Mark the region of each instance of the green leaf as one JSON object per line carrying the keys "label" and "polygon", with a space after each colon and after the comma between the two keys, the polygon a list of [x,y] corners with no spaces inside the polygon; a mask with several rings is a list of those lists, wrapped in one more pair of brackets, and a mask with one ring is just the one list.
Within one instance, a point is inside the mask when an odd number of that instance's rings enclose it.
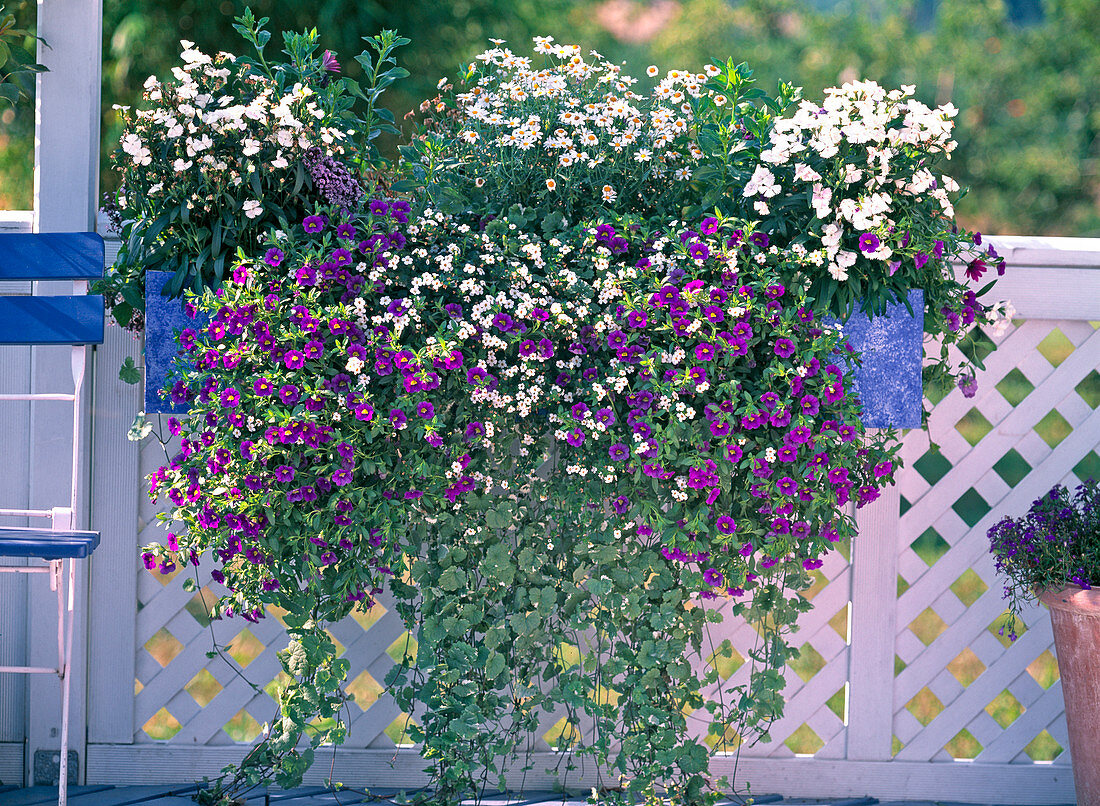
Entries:
{"label": "green leaf", "polygon": [[466,585],[466,576],[464,572],[456,566],[452,566],[444,571],[440,576],[439,580],[440,586],[446,591],[453,592]]}
{"label": "green leaf", "polygon": [[119,379],[130,385],[139,383],[141,379],[141,372],[135,363],[133,357],[127,356],[119,370]]}
{"label": "green leaf", "polygon": [[504,672],[506,664],[505,655],[494,651],[489,653],[485,667],[485,672],[486,676],[490,681],[494,681]]}

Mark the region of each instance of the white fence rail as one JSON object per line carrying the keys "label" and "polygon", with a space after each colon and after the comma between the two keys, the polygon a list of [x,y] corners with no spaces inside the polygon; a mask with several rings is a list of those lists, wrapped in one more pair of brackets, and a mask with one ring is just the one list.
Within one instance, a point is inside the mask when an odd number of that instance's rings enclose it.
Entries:
{"label": "white fence rail", "polygon": [[[774,727],[774,742],[715,759],[713,767],[762,792],[777,791],[790,796],[872,796],[1011,803],[1067,803],[1074,799],[1063,710],[1048,616],[1038,607],[1025,614],[1019,640],[1011,644],[996,633],[1004,605],[984,535],[988,525],[1005,513],[1019,513],[1055,482],[1071,484],[1100,471],[1100,239],[995,238],[1010,267],[997,292],[1013,301],[1020,319],[1000,337],[972,400],[955,391],[937,403],[928,430],[906,433],[902,451],[906,466],[896,487],[860,515],[861,532],[849,559],[838,552],[827,559],[809,593],[815,603],[796,636],[804,654],[788,673],[787,715]],[[137,449],[124,435],[140,404],[139,390],[119,383],[116,369],[140,345],[113,328],[96,361],[91,517],[104,542],[91,561],[87,738],[83,767],[88,784],[187,780],[218,772],[273,715],[283,629],[274,615],[254,626],[232,621],[205,623],[200,594],[184,592],[179,576],[165,577],[141,569],[136,546],[157,538],[141,478],[164,460],[155,444]],[[331,630],[351,664],[351,736],[335,757],[335,779],[373,786],[410,786],[423,780],[416,750],[401,745],[404,716],[380,685],[406,642],[400,619],[383,604],[373,612],[335,625]],[[0,679],[0,778],[23,765],[21,693]],[[26,432],[23,421],[0,412],[0,489],[13,489],[18,506],[26,448],[13,435]],[[0,577],[0,658],[23,652],[27,615],[19,606],[24,593]],[[23,366],[13,352],[0,354],[0,391],[18,391]],[[718,631],[746,658],[753,634],[731,618]],[[557,757],[544,738],[526,784],[535,786]],[[205,656],[214,641],[229,648],[235,662]],[[728,682],[739,683],[749,668],[722,668]],[[310,774],[316,781],[330,774],[327,759]],[[589,783],[585,771],[571,783]],[[260,686],[258,694],[239,672]]]}

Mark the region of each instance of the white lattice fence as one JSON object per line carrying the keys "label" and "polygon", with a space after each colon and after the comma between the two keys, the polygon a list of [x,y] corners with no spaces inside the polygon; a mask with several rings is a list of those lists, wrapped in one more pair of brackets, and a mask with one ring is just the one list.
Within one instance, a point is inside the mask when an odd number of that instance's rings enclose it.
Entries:
{"label": "white lattice fence", "polygon": [[[972,400],[955,390],[936,404],[928,433],[916,429],[903,437],[905,467],[896,490],[863,519],[853,567],[845,550],[829,556],[806,595],[815,603],[793,639],[804,651],[788,671],[786,716],[773,727],[773,742],[718,755],[711,767],[753,784],[754,791],[778,789],[789,795],[828,796],[860,795],[1005,802],[1064,803],[1073,799],[1061,698],[1047,614],[1038,608],[1025,613],[1014,644],[996,633],[1004,605],[984,534],[1002,514],[1018,514],[1053,484],[1100,474],[1100,334],[1091,322],[1100,315],[1100,241],[1081,253],[1080,242],[1040,244],[1032,268],[1027,265],[1035,240],[1006,239],[1019,265],[1003,284],[1027,321],[1017,321],[999,340]],[[134,591],[139,609],[133,653],[135,707],[115,733],[104,728],[91,736],[88,757],[89,781],[117,781],[211,774],[240,754],[276,709],[272,696],[280,681],[276,652],[286,641],[276,612],[255,626],[236,620],[206,624],[201,594],[183,591],[182,579],[137,569]],[[414,643],[385,599],[375,610],[333,626],[331,632],[351,664],[350,739],[333,762],[338,779],[380,786],[414,785],[421,780],[419,755],[405,744],[406,718],[382,689],[386,672]],[[713,662],[721,674],[712,696],[748,680],[748,653],[758,636],[745,623],[730,619],[712,627],[710,652],[692,659],[698,669]],[[561,760],[553,751],[560,713],[543,719],[532,771],[513,780],[531,786],[547,780],[540,772]],[[142,503],[133,545],[153,539],[152,508]],[[156,448],[147,447],[133,469],[145,475],[161,463]],[[206,657],[214,641],[225,648],[233,661]],[[730,660],[710,657],[725,640],[734,649]],[[701,713],[690,720],[698,736],[707,730]],[[325,762],[313,772],[317,780],[330,773]],[[237,674],[234,665],[260,688],[256,691]]]}
{"label": "white lattice fence", "polygon": [[[275,695],[283,674],[276,653],[288,640],[276,609],[254,625],[239,619],[211,621],[206,617],[211,603],[224,590],[198,568],[199,591],[184,591],[184,569],[164,576],[156,571],[139,570],[134,725],[134,743],[164,742],[186,746],[224,745],[252,741],[277,712]],[[384,693],[381,682],[404,650],[408,636],[395,612],[387,609],[385,599],[368,614],[358,614],[332,627],[331,633],[343,655],[352,661],[348,690],[356,696],[349,713],[352,746],[394,748],[403,731],[404,715]],[[162,526],[154,520],[157,509],[146,500],[139,509],[139,544],[163,540]],[[155,470],[165,458],[157,442],[145,443],[141,457],[143,475]],[[223,650],[212,658],[207,655],[217,648]]]}
{"label": "white lattice fence", "polygon": [[1100,355],[1100,332],[1088,322],[1038,320],[1023,322],[1000,339],[999,349],[989,357],[978,396],[968,400],[956,391],[938,404],[930,423],[930,435],[940,446],[939,454],[929,452],[929,434],[914,431],[905,438],[902,457],[913,469],[900,482],[907,508],[900,520],[898,624],[894,724],[898,760],[966,758],[996,763],[1043,761],[1065,764],[1067,741],[1048,616],[1038,608],[1026,613],[1019,640],[1009,645],[994,632],[1005,606],[984,536],[987,528],[1004,513],[1020,513],[1055,482],[1072,485],[1097,472],[1095,448],[1100,440],[1100,378],[1095,371]]}

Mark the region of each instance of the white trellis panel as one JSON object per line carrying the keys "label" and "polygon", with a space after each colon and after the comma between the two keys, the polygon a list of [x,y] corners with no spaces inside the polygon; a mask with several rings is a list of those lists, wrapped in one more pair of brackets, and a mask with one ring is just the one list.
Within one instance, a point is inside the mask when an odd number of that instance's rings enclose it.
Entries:
{"label": "white trellis panel", "polygon": [[[773,741],[715,757],[711,769],[760,790],[779,788],[789,796],[852,796],[1063,804],[1073,799],[1062,705],[1048,616],[1039,608],[1026,612],[1019,640],[1010,644],[995,633],[1004,605],[984,533],[1003,514],[1019,514],[1055,482],[1075,484],[1079,475],[1100,471],[1100,295],[1100,241],[1008,238],[997,242],[1012,268],[1001,287],[1022,317],[1001,337],[971,400],[955,390],[936,405],[928,430],[904,434],[900,482],[860,515],[851,563],[838,551],[828,557],[807,594],[815,603],[793,638],[805,653],[787,672],[787,713],[772,729]],[[275,612],[255,626],[233,619],[208,626],[202,616],[202,593],[184,592],[179,572],[167,578],[141,568],[135,547],[159,537],[142,490],[133,492],[134,527],[116,536],[111,562],[130,566],[130,583],[114,585],[108,596],[116,614],[128,595],[138,612],[129,638],[93,634],[92,655],[133,658],[92,686],[102,686],[104,707],[90,735],[87,781],[119,783],[201,777],[244,755],[248,741],[272,715],[285,634]],[[424,781],[416,749],[400,746],[405,716],[384,692],[383,679],[410,638],[385,598],[374,612],[333,625],[331,632],[351,665],[348,688],[358,697],[347,713],[352,728],[347,744],[309,774],[315,783],[328,776],[369,786],[413,786]],[[730,619],[711,628],[714,649],[727,639],[743,661],[757,636],[745,623]],[[539,736],[531,770],[510,780],[538,787],[561,757]],[[164,459],[155,445],[144,445],[130,473],[144,477]],[[734,662],[710,693],[716,695],[746,680],[750,666]],[[216,641],[237,661],[206,655]],[[580,785],[593,781],[593,771],[585,768],[569,780]],[[692,729],[702,737],[708,725],[691,714]],[[542,720],[545,734],[562,715]],[[711,659],[691,658],[698,670]]]}

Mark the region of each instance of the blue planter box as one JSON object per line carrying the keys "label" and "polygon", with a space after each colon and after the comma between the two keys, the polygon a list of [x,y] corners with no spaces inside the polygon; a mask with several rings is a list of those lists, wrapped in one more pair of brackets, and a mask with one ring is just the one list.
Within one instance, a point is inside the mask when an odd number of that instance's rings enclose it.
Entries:
{"label": "blue planter box", "polygon": [[889,306],[885,314],[871,319],[859,312],[854,313],[843,326],[843,332],[854,349],[862,353],[862,366],[851,372],[848,380],[863,403],[863,424],[869,428],[893,428],[904,429],[921,427],[923,388],[922,382],[924,297],[921,289],[909,291],[908,299],[913,315],[900,303]]}
{"label": "blue planter box", "polygon": [[162,290],[173,274],[169,272],[146,272],[145,287],[146,319],[145,340],[145,414],[186,414],[187,406],[174,406],[169,398],[161,398],[161,392],[165,387],[172,370],[173,361],[178,354],[177,334],[188,327],[199,329],[207,326],[206,318],[201,314],[195,319],[188,317],[184,310],[182,298],[172,299],[162,295]]}

